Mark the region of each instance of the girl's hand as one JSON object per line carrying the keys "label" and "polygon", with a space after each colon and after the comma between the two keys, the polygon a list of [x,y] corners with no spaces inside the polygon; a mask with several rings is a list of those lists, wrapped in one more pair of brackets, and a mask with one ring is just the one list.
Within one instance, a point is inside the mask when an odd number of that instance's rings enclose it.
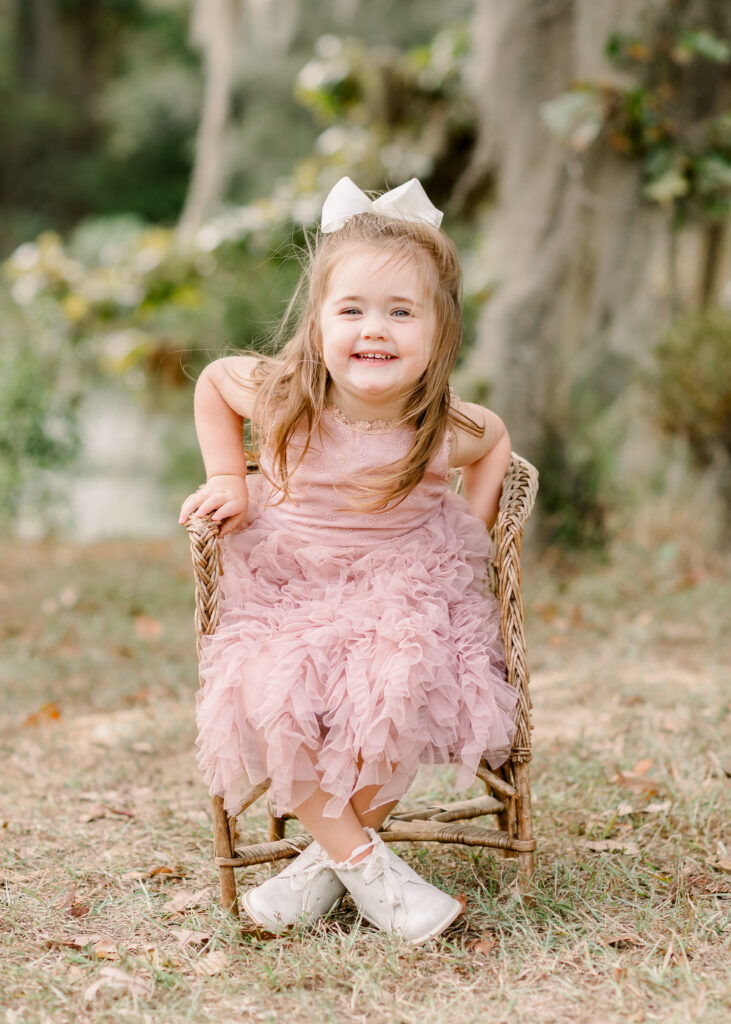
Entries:
{"label": "girl's hand", "polygon": [[238,475],[214,475],[194,493],[186,498],[181,508],[179,523],[184,524],[191,515],[203,516],[212,513],[211,519],[216,522],[226,521],[221,530],[221,536],[237,528],[246,517],[249,497],[245,478]]}

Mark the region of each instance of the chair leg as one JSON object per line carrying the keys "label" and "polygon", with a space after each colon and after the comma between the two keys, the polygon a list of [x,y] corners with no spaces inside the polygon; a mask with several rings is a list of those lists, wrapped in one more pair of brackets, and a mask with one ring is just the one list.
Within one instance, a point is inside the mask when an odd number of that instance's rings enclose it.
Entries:
{"label": "chair leg", "polygon": [[[517,826],[518,838],[522,840],[533,840],[529,762],[519,762],[514,764],[513,769],[516,789],[518,793],[517,804],[518,815]],[[533,850],[518,853],[518,882],[521,892],[526,893],[530,891],[535,866]]]}
{"label": "chair leg", "polygon": [[[516,822],[515,799],[501,797],[506,803],[505,810],[498,812],[496,816],[498,824],[498,828],[512,836],[516,836]],[[500,852],[502,859],[513,859],[518,856],[516,851],[506,849],[502,849]],[[499,777],[504,777],[504,773],[502,769],[496,769],[495,772]],[[486,789],[490,794],[492,791],[489,781],[486,781]]]}
{"label": "chair leg", "polygon": [[281,817],[277,817],[270,812],[269,817],[269,841],[276,841],[285,838],[286,819]]}
{"label": "chair leg", "polygon": [[[214,848],[216,857],[233,858],[233,844],[231,840],[231,831],[229,819],[223,805],[223,799],[219,796],[213,796],[212,801],[214,840]],[[235,877],[233,868],[219,865],[222,907],[234,917],[238,918],[239,912]]]}

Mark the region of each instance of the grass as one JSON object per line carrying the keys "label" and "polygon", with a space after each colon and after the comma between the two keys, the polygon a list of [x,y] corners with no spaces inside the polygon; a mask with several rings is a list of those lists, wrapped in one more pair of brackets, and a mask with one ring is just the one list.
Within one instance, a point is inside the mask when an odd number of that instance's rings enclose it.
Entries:
{"label": "grass", "polygon": [[[728,562],[682,548],[626,546],[611,562],[569,566],[552,552],[528,566],[526,594],[535,715],[534,804],[539,850],[533,899],[523,900],[515,886],[515,863],[482,851],[422,845],[401,852],[432,881],[466,897],[467,911],[439,940],[414,950],[363,926],[347,904],[315,930],[269,939],[238,930],[218,907],[206,794],[194,763],[193,697],[196,685],[188,557],[184,539],[153,543],[2,545],[5,584],[0,585],[3,705],[0,711],[0,878],[4,908],[0,926],[0,1022],[90,1022],[94,1024],[261,1021],[420,1024],[517,1021],[604,1024],[631,1022],[722,1022],[731,1012],[729,938],[729,822]],[[414,798],[449,794],[451,769],[416,780]],[[242,836],[263,836],[266,810],[257,806],[240,823]],[[268,875],[264,866],[238,876],[244,886]]]}

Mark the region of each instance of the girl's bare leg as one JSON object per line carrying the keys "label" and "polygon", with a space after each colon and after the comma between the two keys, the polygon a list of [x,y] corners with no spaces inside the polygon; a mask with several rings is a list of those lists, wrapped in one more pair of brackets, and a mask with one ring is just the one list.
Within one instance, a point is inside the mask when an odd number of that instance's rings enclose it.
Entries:
{"label": "girl's bare leg", "polygon": [[[300,821],[333,859],[338,863],[347,860],[357,848],[371,842],[363,828],[370,827],[377,831],[397,801],[377,807],[372,811],[366,810],[378,792],[380,787],[374,785],[358,791],[346,806],[339,818],[324,817],[323,810],[330,798],[329,794],[318,788],[310,797],[293,810]],[[356,863],[369,852],[366,850],[352,861]]]}
{"label": "girl's bare leg", "polygon": [[[312,795],[292,810],[298,819],[334,860],[339,863],[349,859],[355,850],[370,843],[370,838],[365,832],[362,824],[351,803],[347,804],[339,818],[325,817],[323,811],[326,804],[331,799],[331,795],[318,788]],[[352,862],[356,863],[369,852],[366,850]]]}
{"label": "girl's bare leg", "polygon": [[380,786],[373,785],[360,790],[353,795],[350,802],[363,827],[369,827],[377,831],[393,808],[397,805],[398,801],[394,801],[377,807],[371,811],[366,810],[379,792]]}

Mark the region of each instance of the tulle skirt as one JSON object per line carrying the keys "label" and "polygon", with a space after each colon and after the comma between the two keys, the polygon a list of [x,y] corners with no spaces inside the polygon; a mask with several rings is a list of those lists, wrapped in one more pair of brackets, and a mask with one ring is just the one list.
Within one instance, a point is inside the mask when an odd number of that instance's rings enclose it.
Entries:
{"label": "tulle skirt", "polygon": [[516,694],[506,681],[497,601],[487,588],[485,561],[491,545],[489,534],[461,497],[447,491],[442,504],[419,527],[388,540],[351,546],[318,544],[276,524],[266,509],[255,510],[246,527],[224,539],[221,619],[214,635],[204,638],[201,662],[202,685],[197,697],[198,761],[211,794],[222,795],[227,812],[237,814],[248,787],[269,778],[273,811],[279,815],[296,807],[319,786],[331,795],[323,813],[336,818],[356,791],[375,784],[381,787],[371,807],[401,798],[422,764],[457,764],[456,789],[468,787],[483,754],[494,768],[508,757],[514,733]]}

